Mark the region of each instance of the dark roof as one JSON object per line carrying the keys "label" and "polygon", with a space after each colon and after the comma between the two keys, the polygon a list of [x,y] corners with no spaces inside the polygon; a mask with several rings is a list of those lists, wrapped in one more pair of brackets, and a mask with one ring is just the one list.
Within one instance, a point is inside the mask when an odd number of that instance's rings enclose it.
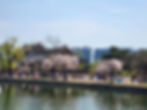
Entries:
{"label": "dark roof", "polygon": [[48,55],[46,56],[53,54],[60,54],[58,53],[63,54],[71,54],[72,56],[73,53],[69,48],[65,46],[63,47],[56,48],[50,49],[45,48],[42,44],[36,44],[32,45],[28,45],[24,46],[24,50],[27,56],[30,55]]}

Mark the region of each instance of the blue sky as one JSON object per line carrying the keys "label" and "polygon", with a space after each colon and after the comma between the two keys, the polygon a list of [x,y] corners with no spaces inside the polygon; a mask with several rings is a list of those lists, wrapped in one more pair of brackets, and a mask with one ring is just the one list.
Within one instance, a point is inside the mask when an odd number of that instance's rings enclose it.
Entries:
{"label": "blue sky", "polygon": [[13,36],[17,36],[20,44],[28,43],[41,42],[45,44],[48,44],[47,40],[47,36],[52,36],[60,39],[61,45],[65,44],[71,47],[76,47],[89,46],[94,48],[99,47],[108,47],[112,45],[116,45],[121,47],[142,48],[147,48],[147,0],[0,0],[0,43],[9,37]]}

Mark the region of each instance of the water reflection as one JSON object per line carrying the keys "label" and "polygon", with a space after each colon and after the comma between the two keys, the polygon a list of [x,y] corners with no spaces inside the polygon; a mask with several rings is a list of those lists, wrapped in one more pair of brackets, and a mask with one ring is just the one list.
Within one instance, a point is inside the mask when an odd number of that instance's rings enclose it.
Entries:
{"label": "water reflection", "polygon": [[110,91],[98,90],[89,90],[72,88],[58,87],[42,87],[37,85],[31,86],[33,85],[26,86],[28,85],[12,85],[4,84],[6,85],[1,85],[0,104],[0,110],[146,110],[147,106],[147,95],[144,94],[122,93]]}
{"label": "water reflection", "polygon": [[101,107],[106,109],[104,110],[132,110],[133,107],[133,110],[146,110],[147,106],[147,95],[143,94],[126,93],[121,93],[109,91],[109,94],[108,91],[99,91],[95,98],[97,100],[95,101],[101,104],[99,105],[103,106]]}

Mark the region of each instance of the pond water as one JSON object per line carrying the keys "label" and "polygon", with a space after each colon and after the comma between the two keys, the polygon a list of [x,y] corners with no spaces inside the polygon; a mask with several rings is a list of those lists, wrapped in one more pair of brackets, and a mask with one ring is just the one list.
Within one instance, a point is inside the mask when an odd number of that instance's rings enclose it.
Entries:
{"label": "pond water", "polygon": [[126,93],[103,90],[92,90],[75,88],[55,87],[43,87],[36,85],[29,85],[31,86],[24,85],[10,85],[4,84],[6,85],[0,85],[0,110],[147,110],[147,95],[145,94],[130,93]]}

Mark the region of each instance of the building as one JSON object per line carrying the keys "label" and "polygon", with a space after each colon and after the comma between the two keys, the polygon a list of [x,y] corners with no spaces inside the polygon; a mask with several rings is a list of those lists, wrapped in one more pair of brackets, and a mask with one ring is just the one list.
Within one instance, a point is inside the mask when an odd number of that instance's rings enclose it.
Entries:
{"label": "building", "polygon": [[26,46],[24,47],[25,55],[25,56],[20,63],[20,68],[21,66],[23,70],[24,69],[23,67],[31,68],[29,69],[32,73],[32,71],[36,70],[40,71],[38,70],[45,70],[43,69],[51,70],[51,68],[61,68],[63,65],[65,69],[72,70],[77,70],[79,65],[79,57],[72,52],[68,47],[64,47],[49,49],[45,48],[43,45],[39,44],[35,44],[30,46]]}

